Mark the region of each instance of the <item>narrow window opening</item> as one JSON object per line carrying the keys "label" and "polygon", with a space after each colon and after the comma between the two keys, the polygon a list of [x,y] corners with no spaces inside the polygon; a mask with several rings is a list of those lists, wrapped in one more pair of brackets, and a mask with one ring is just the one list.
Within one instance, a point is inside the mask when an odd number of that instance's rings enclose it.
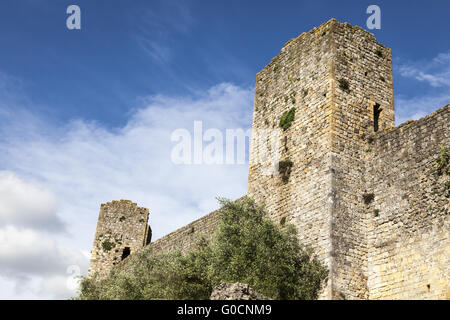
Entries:
{"label": "narrow window opening", "polygon": [[379,128],[379,121],[380,115],[383,109],[382,109],[378,103],[376,103],[373,108],[374,127],[374,132],[377,132]]}
{"label": "narrow window opening", "polygon": [[430,284],[427,284],[428,293],[429,292],[430,292],[431,287]]}
{"label": "narrow window opening", "polygon": [[129,247],[125,247],[123,250],[121,258],[121,260],[123,260],[129,256],[130,254],[130,249]]}

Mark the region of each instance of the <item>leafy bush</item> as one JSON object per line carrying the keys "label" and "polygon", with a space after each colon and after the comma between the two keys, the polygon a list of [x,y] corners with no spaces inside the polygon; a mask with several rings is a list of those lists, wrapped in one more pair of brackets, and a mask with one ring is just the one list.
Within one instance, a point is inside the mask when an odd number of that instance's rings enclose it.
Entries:
{"label": "leafy bush", "polygon": [[114,269],[107,278],[100,279],[96,277],[84,278],[81,283],[79,299],[208,299],[214,286],[222,282],[242,282],[250,285],[259,293],[277,299],[315,299],[328,272],[322,263],[312,255],[311,249],[302,247],[298,242],[295,229],[291,224],[280,230],[267,216],[266,211],[249,197],[234,202],[224,199],[219,200],[222,206],[220,211],[221,219],[214,239],[210,244],[203,240],[198,243],[197,249],[184,255],[177,251],[155,256],[148,247],[133,255],[127,265],[126,270]]}
{"label": "leafy bush", "polygon": [[216,284],[223,281],[230,282],[237,281],[248,284],[261,294],[277,299],[316,299],[323,281],[327,275],[327,270],[318,259],[313,257],[311,249],[302,247],[298,242],[295,228],[291,225],[285,225],[285,229],[280,230],[267,216],[266,210],[246,196],[242,201],[234,202],[222,199],[221,220],[216,237],[212,245],[213,257],[211,267],[211,275],[212,283]]}

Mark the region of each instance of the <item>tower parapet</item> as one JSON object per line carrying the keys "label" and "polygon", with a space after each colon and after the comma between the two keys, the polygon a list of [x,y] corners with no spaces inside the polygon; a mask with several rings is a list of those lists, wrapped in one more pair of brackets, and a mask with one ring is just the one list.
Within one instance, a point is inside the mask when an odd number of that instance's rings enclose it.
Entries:
{"label": "tower parapet", "polygon": [[111,268],[130,255],[150,243],[151,239],[151,230],[148,224],[149,209],[140,207],[135,203],[128,200],[121,200],[106,203],[101,205],[97,226],[91,257],[90,267],[88,274],[90,276],[96,273],[100,276],[108,274]]}

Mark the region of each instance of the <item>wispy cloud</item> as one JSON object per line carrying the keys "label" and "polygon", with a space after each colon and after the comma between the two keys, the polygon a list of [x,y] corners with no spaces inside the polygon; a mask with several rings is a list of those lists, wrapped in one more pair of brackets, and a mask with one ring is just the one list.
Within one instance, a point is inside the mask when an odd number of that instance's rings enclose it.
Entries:
{"label": "wispy cloud", "polygon": [[398,70],[399,75],[403,78],[421,82],[429,85],[429,87],[424,86],[418,94],[412,91],[407,94],[401,94],[397,95],[395,100],[396,114],[396,123],[399,124],[410,119],[416,120],[450,103],[450,95],[449,91],[450,83],[450,52],[441,53],[429,61],[414,61],[404,62],[399,65]]}
{"label": "wispy cloud", "polygon": [[[0,161],[2,171],[0,177],[0,201],[5,201],[0,216],[0,285],[4,288],[1,297],[49,298],[69,296],[75,292],[67,287],[67,266],[78,265],[84,274],[87,270],[88,260],[83,253],[91,250],[100,204],[111,200],[128,199],[150,209],[150,223],[155,239],[217,208],[216,196],[236,198],[246,194],[248,165],[174,165],[171,160],[171,133],[177,128],[185,128],[192,132],[195,119],[203,121],[204,129],[215,128],[220,130],[251,127],[253,88],[241,88],[231,84],[223,83],[207,90],[186,96],[169,96],[159,95],[142,98],[123,127],[111,129],[99,123],[82,120],[76,120],[64,125],[56,125],[37,115],[23,112],[13,112],[4,108],[6,116],[0,124]],[[29,114],[25,119],[22,113]]]}
{"label": "wispy cloud", "polygon": [[434,87],[450,86],[450,52],[446,53],[442,53],[438,55],[430,61],[411,62],[400,66],[399,69],[400,74],[404,77],[411,78],[423,82],[425,82]]}
{"label": "wispy cloud", "polygon": [[135,23],[135,27],[136,31],[133,35],[139,45],[152,59],[161,64],[166,63],[171,59],[173,53],[171,47],[176,41],[177,36],[182,35],[187,35],[194,21],[189,8],[185,3],[172,1],[158,1],[148,10],[139,13],[139,18]]}
{"label": "wispy cloud", "polygon": [[417,97],[409,97],[401,96],[395,100],[396,114],[396,123],[400,124],[408,120],[416,120],[423,117],[448,104],[450,104],[450,93],[448,94],[441,94],[437,95],[429,94]]}

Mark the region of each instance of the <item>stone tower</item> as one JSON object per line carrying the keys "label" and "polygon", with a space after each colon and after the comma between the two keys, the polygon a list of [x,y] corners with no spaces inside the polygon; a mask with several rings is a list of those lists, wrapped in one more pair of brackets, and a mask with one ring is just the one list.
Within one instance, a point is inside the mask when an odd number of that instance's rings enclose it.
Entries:
{"label": "stone tower", "polygon": [[[362,200],[366,186],[364,178],[367,141],[374,132],[394,125],[393,87],[391,50],[377,42],[373,35],[361,28],[332,19],[326,23],[287,42],[280,52],[256,77],[255,100],[253,120],[253,128],[279,131],[279,141],[276,152],[279,163],[278,170],[269,175],[258,159],[267,147],[265,140],[252,138],[248,184],[248,195],[266,206],[268,211],[276,221],[293,223],[297,228],[301,242],[312,246],[329,268],[329,280],[321,298],[367,298],[367,236],[366,227],[367,211]],[[289,111],[294,112],[294,107],[296,112],[292,122],[287,121]],[[280,128],[280,118],[284,118],[285,128]]]}
{"label": "stone tower", "polygon": [[151,241],[151,230],[148,224],[149,209],[138,207],[137,204],[127,200],[119,200],[106,203],[101,205],[93,247],[88,275],[91,276],[97,273],[100,277],[108,274],[112,267],[124,259],[129,255],[146,246]]}

